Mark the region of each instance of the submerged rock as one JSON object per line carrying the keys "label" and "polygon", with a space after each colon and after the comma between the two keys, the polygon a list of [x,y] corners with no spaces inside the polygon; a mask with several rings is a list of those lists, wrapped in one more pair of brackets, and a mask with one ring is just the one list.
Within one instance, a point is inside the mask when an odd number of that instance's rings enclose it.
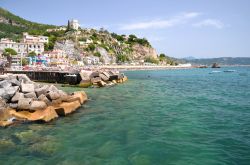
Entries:
{"label": "submerged rock", "polygon": [[48,141],[43,142],[35,143],[29,147],[30,154],[31,153],[35,153],[33,152],[44,155],[48,155],[48,156],[53,154],[59,149],[57,149],[58,144],[54,142]]}
{"label": "submerged rock", "polygon": [[13,151],[14,147],[15,149],[15,144],[12,140],[8,139],[0,139],[0,153],[8,153],[12,151]]}
{"label": "submerged rock", "polygon": [[29,131],[18,132],[20,133],[15,133],[15,136],[23,143],[31,143],[38,142],[41,138],[38,134],[31,130],[27,130]]}

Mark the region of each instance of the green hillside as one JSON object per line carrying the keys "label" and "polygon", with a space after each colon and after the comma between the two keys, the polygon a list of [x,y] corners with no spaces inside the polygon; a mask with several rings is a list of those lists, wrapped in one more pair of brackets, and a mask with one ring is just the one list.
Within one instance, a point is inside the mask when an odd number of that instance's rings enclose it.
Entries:
{"label": "green hillside", "polygon": [[11,13],[8,11],[2,8],[0,8],[0,38],[7,37],[12,39],[17,40],[21,38],[23,32],[28,32],[32,34],[41,34],[45,32],[46,30],[46,29],[55,27],[54,25],[50,25],[35,23],[24,19]]}

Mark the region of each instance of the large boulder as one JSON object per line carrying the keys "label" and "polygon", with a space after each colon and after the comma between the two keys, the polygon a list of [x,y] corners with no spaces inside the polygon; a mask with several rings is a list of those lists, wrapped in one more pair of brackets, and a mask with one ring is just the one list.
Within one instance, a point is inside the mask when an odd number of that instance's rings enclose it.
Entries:
{"label": "large boulder", "polygon": [[44,102],[48,105],[52,104],[51,103],[51,101],[43,94],[41,94],[38,98],[39,101],[43,101]]}
{"label": "large boulder", "polygon": [[2,80],[4,81],[0,81],[0,88],[6,88],[11,87],[11,82],[8,80]]}
{"label": "large boulder", "polygon": [[109,80],[109,76],[108,78],[105,74],[102,73],[99,75],[103,81],[108,81]]}
{"label": "large boulder", "polygon": [[6,105],[6,103],[4,99],[0,97],[0,111],[5,109]]}
{"label": "large boulder", "polygon": [[90,77],[92,73],[92,71],[82,70],[80,73],[81,78],[83,81],[87,81],[90,80],[91,77]]}
{"label": "large boulder", "polygon": [[17,80],[21,82],[22,83],[31,83],[32,82],[27,75],[23,74],[18,74],[17,76]]}
{"label": "large boulder", "polygon": [[29,110],[31,105],[32,99],[30,98],[23,98],[19,100],[18,103],[18,107],[17,108],[21,110]]}
{"label": "large boulder", "polygon": [[54,85],[50,85],[48,89],[48,91],[58,91],[58,90]]}
{"label": "large boulder", "polygon": [[99,76],[99,72],[92,72],[90,76],[90,78],[100,77]]}
{"label": "large boulder", "polygon": [[103,73],[102,71],[102,74],[109,78],[110,78],[110,74],[108,72],[104,71]]}
{"label": "large boulder", "polygon": [[18,90],[20,88],[17,86],[11,86],[9,87],[8,87],[4,89],[5,91],[6,92],[2,93],[4,91],[0,90],[0,92],[2,94],[0,94],[2,98],[9,101],[15,94]]}
{"label": "large boulder", "polygon": [[28,92],[30,93],[25,93],[24,96],[26,98],[31,98],[36,99],[37,97],[35,92]]}
{"label": "large boulder", "polygon": [[14,78],[9,81],[12,85],[13,86],[20,86],[22,84],[15,78]]}
{"label": "large boulder", "polygon": [[64,102],[57,107],[55,107],[55,110],[59,116],[64,116],[71,113],[75,111],[81,106],[80,102],[76,100],[77,101],[69,102]]}
{"label": "large boulder", "polygon": [[101,78],[99,77],[94,77],[96,78],[91,78],[91,83],[95,84],[96,83],[100,82],[101,80]]}
{"label": "large boulder", "polygon": [[34,84],[30,83],[31,84],[26,84],[22,83],[21,86],[21,90],[23,93],[27,93],[34,92],[35,91],[34,86]]}
{"label": "large boulder", "polygon": [[14,103],[18,102],[20,99],[24,98],[24,94],[19,92],[16,92],[14,96],[12,97],[11,102]]}
{"label": "large boulder", "polygon": [[0,88],[0,97],[4,96],[6,92],[4,88]]}
{"label": "large boulder", "polygon": [[90,80],[83,80],[79,83],[79,87],[86,88],[91,86],[92,84]]}
{"label": "large boulder", "polygon": [[49,86],[47,85],[45,85],[39,88],[36,88],[35,91],[38,97],[41,95],[45,95],[49,90]]}
{"label": "large boulder", "polygon": [[43,110],[38,110],[32,113],[31,113],[27,111],[23,111],[17,112],[14,110],[10,111],[10,114],[14,116],[18,119],[25,119],[29,121],[40,121],[38,120],[48,122],[52,120],[53,119],[57,118],[58,116],[54,108],[55,107],[50,106],[45,109]]}
{"label": "large boulder", "polygon": [[46,108],[47,108],[47,104],[45,102],[41,101],[32,101],[30,106],[30,110],[42,110]]}
{"label": "large boulder", "polygon": [[100,87],[103,87],[107,85],[108,84],[103,81],[99,81],[98,83],[97,81],[97,85]]}
{"label": "large boulder", "polygon": [[59,93],[54,91],[50,91],[50,92],[46,94],[47,98],[51,100],[55,100],[59,98],[60,98],[60,94]]}

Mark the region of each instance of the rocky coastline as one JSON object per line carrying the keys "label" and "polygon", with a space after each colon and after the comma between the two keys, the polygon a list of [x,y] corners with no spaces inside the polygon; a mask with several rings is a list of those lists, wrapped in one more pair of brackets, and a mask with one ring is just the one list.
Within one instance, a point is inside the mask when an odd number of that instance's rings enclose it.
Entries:
{"label": "rocky coastline", "polygon": [[85,92],[81,91],[68,94],[63,91],[58,89],[53,85],[47,85],[36,83],[32,81],[24,74],[5,74],[0,76],[0,127],[4,127],[18,123],[29,122],[33,122],[37,121],[48,122],[61,116],[65,116],[77,110],[83,104],[88,100],[87,96]]}

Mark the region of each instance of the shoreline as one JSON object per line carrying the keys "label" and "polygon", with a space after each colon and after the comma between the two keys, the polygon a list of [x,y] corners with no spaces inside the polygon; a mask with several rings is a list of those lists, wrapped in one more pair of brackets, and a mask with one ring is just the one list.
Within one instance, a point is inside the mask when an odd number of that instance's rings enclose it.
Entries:
{"label": "shoreline", "polygon": [[163,70],[180,69],[191,69],[196,67],[190,66],[192,67],[178,66],[165,66],[157,65],[153,66],[141,65],[133,65],[135,66],[129,65],[105,65],[101,66],[93,66],[88,68],[90,69],[94,69],[107,70],[111,70],[128,71],[145,70]]}

